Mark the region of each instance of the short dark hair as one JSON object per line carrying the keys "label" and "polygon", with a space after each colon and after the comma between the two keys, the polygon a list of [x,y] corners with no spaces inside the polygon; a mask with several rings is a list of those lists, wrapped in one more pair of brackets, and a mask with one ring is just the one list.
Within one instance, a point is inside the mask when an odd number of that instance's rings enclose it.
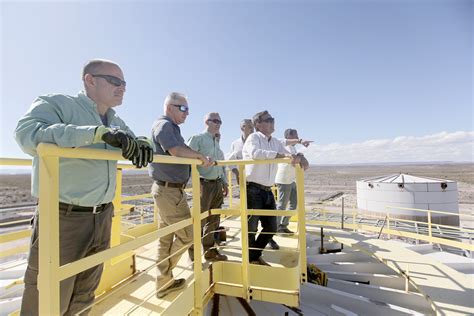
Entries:
{"label": "short dark hair", "polygon": [[288,128],[290,129],[286,129],[284,132],[284,138],[288,139],[291,136],[296,134],[297,132],[297,130],[295,129]]}
{"label": "short dark hair", "polygon": [[258,130],[256,126],[256,124],[261,122],[263,116],[270,113],[266,110],[264,110],[264,111],[256,113],[252,118],[252,122],[253,122],[255,128]]}

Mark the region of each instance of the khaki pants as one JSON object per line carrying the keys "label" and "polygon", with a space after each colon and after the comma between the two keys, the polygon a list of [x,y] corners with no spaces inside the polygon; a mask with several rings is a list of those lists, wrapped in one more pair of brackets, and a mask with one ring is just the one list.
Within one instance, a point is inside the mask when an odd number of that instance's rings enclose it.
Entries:
{"label": "khaki pants", "polygon": [[[159,228],[163,228],[191,217],[189,206],[188,206],[185,193],[182,189],[160,186],[154,183],[152,187],[152,193],[155,203],[158,208],[158,216]],[[192,242],[193,234],[191,225],[160,238],[158,246],[158,262],[162,261],[163,259]],[[171,257],[158,264],[158,268],[159,274],[157,278],[157,290],[169,283],[173,278],[172,270],[175,268],[180,258],[184,251],[180,251]]]}
{"label": "khaki pants", "polygon": [[[73,212],[66,207],[59,207],[59,216],[60,266],[110,248],[111,227],[113,214],[113,206],[111,202],[102,213],[97,214],[77,212]],[[95,297],[94,291],[96,290],[100,280],[103,268],[102,263],[60,282],[60,309],[61,315],[74,315],[92,303]],[[27,268],[24,279],[25,284],[20,315],[38,315],[38,290],[37,286],[39,245],[39,216],[36,212]],[[82,315],[87,314],[90,310],[86,310]]]}
{"label": "khaki pants", "polygon": [[[220,180],[212,182],[201,181],[201,213],[208,211],[211,209],[216,209],[221,208],[224,199],[223,194],[223,185]],[[215,232],[219,226],[220,222],[220,215],[211,215],[201,221],[201,230],[202,242],[204,253],[215,245],[214,231]],[[194,257],[194,249],[193,244],[189,249],[189,254],[192,260]]]}

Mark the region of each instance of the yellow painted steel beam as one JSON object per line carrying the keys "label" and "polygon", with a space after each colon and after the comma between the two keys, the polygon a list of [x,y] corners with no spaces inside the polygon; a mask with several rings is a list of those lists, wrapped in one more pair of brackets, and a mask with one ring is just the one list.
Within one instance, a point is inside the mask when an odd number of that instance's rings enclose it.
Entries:
{"label": "yellow painted steel beam", "polygon": [[137,195],[131,196],[122,196],[122,201],[140,200],[141,199],[148,198],[152,198],[151,192],[146,194]]}
{"label": "yellow painted steel beam", "polygon": [[233,196],[232,191],[233,193],[232,175],[232,170],[228,170],[228,189],[229,195],[228,193],[229,203],[229,208],[233,208]]}
{"label": "yellow painted steel beam", "polygon": [[[401,231],[392,229],[386,229],[382,231],[387,234],[394,235],[402,237],[426,241],[428,242],[450,246],[461,249],[464,249],[470,251],[474,251],[474,245],[469,244],[458,241],[436,237],[430,237],[426,235],[413,233],[405,231]],[[357,229],[365,231],[378,232],[380,231],[380,227],[377,227],[364,224],[358,224],[346,223],[345,226],[349,229]],[[321,221],[315,220],[308,220],[307,224],[330,227],[340,228],[340,223],[336,222]]]}
{"label": "yellow painted steel beam", "polygon": [[30,219],[23,219],[21,220],[9,221],[1,223],[0,222],[0,227],[6,226],[9,225],[17,224],[22,223],[28,223],[32,220]]}
{"label": "yellow painted steel beam", "polygon": [[[292,306],[297,306],[300,287],[300,266],[291,267],[271,267],[256,265],[249,265],[249,300],[259,300],[273,302],[287,303]],[[244,298],[245,293],[243,283],[243,276],[241,272],[241,263],[237,262],[218,262],[213,264],[213,280],[215,284],[214,292],[218,294],[229,295]]]}
{"label": "yellow painted steel beam", "polygon": [[[117,169],[116,176],[116,188],[114,198],[113,200],[114,210],[116,210],[115,215],[112,219],[111,238],[111,246],[113,247],[121,244],[121,228],[122,214],[125,212],[129,212],[133,205],[126,205],[122,204],[122,186],[123,174],[122,169]],[[134,271],[133,266],[129,266],[129,269],[124,272],[122,268],[114,269],[113,270],[113,266],[118,267],[118,263],[128,258],[133,257],[133,253],[130,251],[128,251],[119,256],[113,258],[109,261],[105,263],[104,269],[104,273],[106,272],[105,278],[108,278],[109,274],[114,276],[110,282],[106,284],[104,280],[103,286],[104,284],[107,289],[111,289],[116,283],[115,281],[118,274],[120,270],[122,273],[122,277],[125,278],[133,274]],[[134,258],[130,261],[133,262]]]}
{"label": "yellow painted steel beam", "polygon": [[192,185],[193,193],[192,218],[193,224],[194,260],[194,305],[193,314],[199,316],[203,314],[203,308],[202,277],[201,242],[201,210],[200,195],[201,197],[200,188],[200,176],[196,166],[191,166]]}
{"label": "yellow painted steel beam", "polygon": [[[274,210],[254,209],[248,209],[247,211],[247,215],[252,215],[273,216],[294,216],[298,214],[297,211],[283,210]],[[211,212],[212,214],[229,215],[240,215],[241,213],[239,209],[212,209]]]}
{"label": "yellow painted steel beam", "polygon": [[307,272],[306,239],[306,230],[305,207],[304,184],[304,173],[302,168],[298,165],[296,165],[296,175],[297,195],[298,229],[298,241],[300,254],[299,259],[300,275],[301,279],[301,283],[307,283]]}
{"label": "yellow painted steel beam", "polygon": [[250,301],[250,297],[249,266],[249,254],[248,231],[248,215],[247,200],[246,177],[246,172],[244,163],[238,165],[239,172],[240,194],[240,201],[241,223],[241,231],[242,253],[242,265],[241,269],[242,277],[242,286],[243,291],[242,296],[246,301]]}
{"label": "yellow painted steel beam", "polygon": [[187,219],[149,233],[143,236],[137,238],[124,244],[119,245],[71,263],[62,266],[57,270],[58,278],[61,280],[65,279],[76,274],[99,264],[114,257],[118,256],[127,251],[134,250],[151,242],[159,238],[192,224],[192,219]]}
{"label": "yellow painted steel beam", "polygon": [[41,223],[39,226],[39,271],[38,280],[39,302],[39,315],[60,315],[60,279],[58,278],[59,258],[59,177],[59,157],[43,157],[39,151],[39,180],[40,184],[39,189],[39,211],[41,215]]}
{"label": "yellow painted steel beam", "polygon": [[115,208],[114,206],[114,215],[121,219],[121,216],[127,214],[131,213],[131,209],[135,207],[135,205],[129,204],[120,204],[122,205],[118,208]]}
{"label": "yellow painted steel beam", "polygon": [[146,223],[148,224],[144,224],[138,225],[129,229],[122,233],[122,237],[124,235],[129,236],[135,239],[146,234],[153,232],[157,232],[157,225],[154,223]]}
{"label": "yellow painted steel beam", "polygon": [[[448,228],[462,232],[474,233],[474,229],[460,227],[456,226],[440,224],[432,224],[440,227],[444,227]],[[395,214],[391,214],[390,216],[390,220],[395,220],[400,222],[413,223],[428,225],[428,222],[419,221],[411,220],[397,217],[393,217],[397,215]],[[375,215],[358,212],[352,212],[353,217],[358,215],[370,218],[378,219],[382,219],[382,221],[385,217],[386,216]],[[341,214],[341,212],[332,210],[318,209],[318,211],[320,211],[324,213],[337,214]],[[310,214],[311,213],[316,213],[316,210],[312,209],[313,210],[306,210],[306,213]]]}
{"label": "yellow painted steel beam", "polygon": [[0,253],[0,258],[4,258],[13,255],[26,252],[29,248],[29,244],[25,244],[25,245],[17,247],[14,247],[6,250],[2,250]]}
{"label": "yellow painted steel beam", "polygon": [[[63,158],[95,159],[96,160],[118,160],[116,161],[124,160],[119,150],[109,150],[85,148],[66,148],[57,146],[53,144],[41,143],[37,146],[37,151],[40,156],[59,156]],[[175,156],[154,155],[154,162],[161,163],[178,164],[199,165],[203,163],[197,159],[174,157]]]}
{"label": "yellow painted steel beam", "polygon": [[32,160],[30,159],[25,159],[7,158],[0,158],[0,165],[11,166],[31,166],[32,164]]}
{"label": "yellow painted steel beam", "polygon": [[[455,216],[460,216],[460,214],[459,213],[455,213],[443,211],[428,210],[424,209],[412,208],[401,207],[393,206],[386,206],[386,208],[393,209],[406,210],[410,210],[422,212],[427,213],[441,214]],[[464,216],[474,218],[474,215],[466,214],[461,215]]]}
{"label": "yellow painted steel beam", "polygon": [[211,214],[218,215],[240,215],[240,209],[212,209],[210,210]]}
{"label": "yellow painted steel beam", "polygon": [[277,159],[254,160],[222,160],[216,161],[216,164],[220,166],[235,165],[240,167],[245,165],[252,164],[265,164],[286,163],[291,163],[291,159],[289,158],[279,158]]}
{"label": "yellow painted steel beam", "polygon": [[25,229],[27,230],[23,230],[14,232],[7,233],[0,235],[0,244],[9,242],[25,238],[30,237],[32,233],[32,230],[30,229]]}

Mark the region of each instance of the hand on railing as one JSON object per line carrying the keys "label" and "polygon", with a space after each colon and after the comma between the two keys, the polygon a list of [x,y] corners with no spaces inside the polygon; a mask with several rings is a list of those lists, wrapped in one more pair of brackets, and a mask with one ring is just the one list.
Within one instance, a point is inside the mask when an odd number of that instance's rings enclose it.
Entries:
{"label": "hand on railing", "polygon": [[207,157],[201,154],[196,158],[202,161],[202,167],[210,167],[216,165],[216,163],[211,157]]}
{"label": "hand on railing", "polygon": [[293,166],[297,164],[298,164],[304,169],[302,170],[307,170],[309,167],[309,163],[303,154],[299,153],[295,155],[291,155],[291,163]]}
{"label": "hand on railing", "polygon": [[139,149],[138,143],[133,139],[134,138],[121,130],[114,129],[108,128],[104,126],[100,126],[96,128],[94,139],[94,144],[102,141],[114,147],[122,148],[122,156],[126,159],[130,160],[134,157],[138,155]]}
{"label": "hand on railing", "polygon": [[139,137],[134,140],[137,142],[139,148],[138,153],[138,154],[134,156],[131,160],[133,164],[134,165],[138,168],[146,167],[147,165],[153,161],[153,148],[151,144],[151,141],[145,137]]}

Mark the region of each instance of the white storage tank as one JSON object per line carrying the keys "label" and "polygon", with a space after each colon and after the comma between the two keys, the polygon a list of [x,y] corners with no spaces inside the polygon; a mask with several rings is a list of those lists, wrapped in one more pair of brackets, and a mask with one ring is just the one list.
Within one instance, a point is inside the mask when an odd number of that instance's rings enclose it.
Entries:
{"label": "white storage tank", "polygon": [[[447,212],[459,215],[458,194],[457,183],[450,180],[421,177],[404,174],[395,174],[391,175],[359,180],[357,183],[357,208],[369,213],[385,216],[387,213],[399,218],[423,221],[427,221],[427,213],[411,210],[396,209],[397,207],[404,208],[411,208]],[[440,224],[459,226],[459,217],[446,214],[431,214],[432,222]]]}

